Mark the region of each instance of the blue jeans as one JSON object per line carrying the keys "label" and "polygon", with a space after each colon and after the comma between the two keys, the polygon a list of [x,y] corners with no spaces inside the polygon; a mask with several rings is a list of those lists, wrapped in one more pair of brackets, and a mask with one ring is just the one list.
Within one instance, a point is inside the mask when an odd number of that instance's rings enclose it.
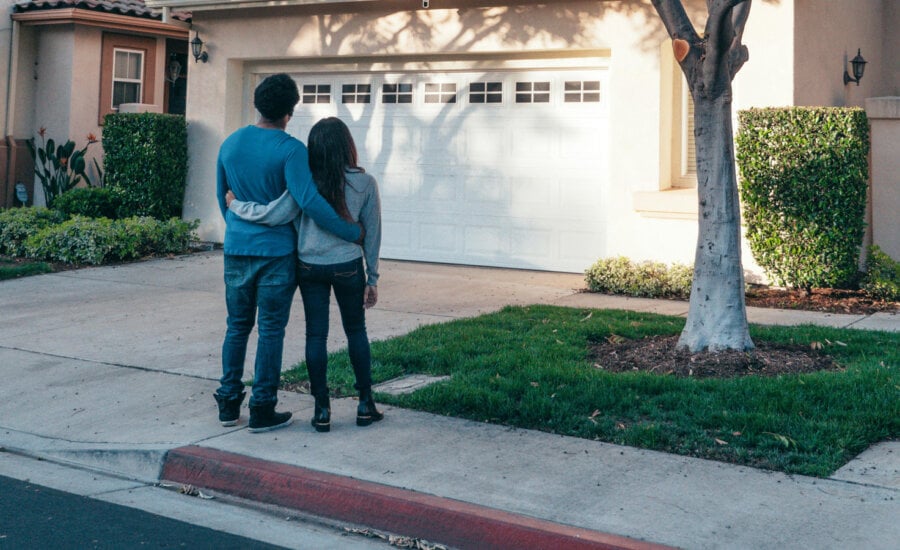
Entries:
{"label": "blue jeans", "polygon": [[333,288],[340,312],[343,328],[348,340],[348,349],[356,380],[355,388],[360,391],[371,389],[371,357],[365,322],[364,295],[366,281],[362,257],[350,262],[325,265],[317,265],[298,262],[299,287],[302,296],[306,320],[306,359],[312,396],[321,397],[328,396],[327,375],[327,340],[329,328],[329,317],[330,295]]}
{"label": "blue jeans", "polygon": [[254,371],[254,378],[250,406],[268,405],[277,402],[277,390],[280,378],[285,330],[290,314],[291,304],[296,287],[296,258],[292,255],[272,257],[224,255],[224,276],[226,288],[227,329],[222,351],[222,361],[223,373],[217,393],[226,398],[234,398],[240,395],[244,387],[242,380],[248,339],[258,315],[258,337]]}

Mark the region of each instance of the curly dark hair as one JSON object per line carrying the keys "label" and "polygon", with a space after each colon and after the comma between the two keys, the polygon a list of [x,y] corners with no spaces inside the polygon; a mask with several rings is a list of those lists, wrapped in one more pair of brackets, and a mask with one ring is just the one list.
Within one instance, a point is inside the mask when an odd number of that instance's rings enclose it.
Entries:
{"label": "curly dark hair", "polygon": [[256,88],[254,92],[254,106],[267,121],[276,121],[293,112],[294,108],[299,101],[300,96],[296,82],[288,74],[280,73],[265,78]]}
{"label": "curly dark hair", "polygon": [[365,170],[358,166],[357,150],[349,129],[344,122],[335,117],[328,117],[319,121],[312,127],[308,139],[309,163],[313,178],[321,195],[325,198],[338,214],[347,219],[351,219],[346,203],[344,189],[345,181],[345,172],[364,172]]}

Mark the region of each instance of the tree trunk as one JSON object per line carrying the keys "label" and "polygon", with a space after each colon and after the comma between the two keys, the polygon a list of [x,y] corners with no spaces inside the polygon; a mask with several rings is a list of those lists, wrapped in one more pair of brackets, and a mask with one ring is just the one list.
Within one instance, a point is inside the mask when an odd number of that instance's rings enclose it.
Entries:
{"label": "tree trunk", "polygon": [[754,347],[749,334],[746,313],[744,279],[741,257],[740,209],[735,169],[732,123],[731,91],[710,98],[694,95],[699,211],[699,230],[689,311],[686,324],[678,342],[678,348],[687,348],[692,351],[748,350]]}

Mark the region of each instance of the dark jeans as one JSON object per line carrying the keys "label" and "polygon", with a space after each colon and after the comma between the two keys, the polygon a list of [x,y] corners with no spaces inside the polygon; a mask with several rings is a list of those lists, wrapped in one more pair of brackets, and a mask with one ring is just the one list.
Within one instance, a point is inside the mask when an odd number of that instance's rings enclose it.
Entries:
{"label": "dark jeans", "polygon": [[224,276],[226,288],[227,329],[222,351],[223,374],[218,394],[227,398],[238,397],[244,388],[242,380],[248,339],[258,314],[258,336],[252,393],[249,405],[258,406],[277,402],[277,390],[280,378],[285,330],[290,314],[291,304],[296,287],[296,267],[294,254],[280,257],[268,257],[224,255]]}
{"label": "dark jeans", "polygon": [[370,348],[365,325],[364,294],[366,281],[362,258],[350,262],[326,265],[317,265],[298,262],[299,287],[302,296],[306,320],[306,359],[312,395],[319,397],[328,396],[327,375],[327,341],[329,326],[330,293],[333,288],[339,308],[344,331],[347,337],[349,354],[356,379],[355,389],[368,390],[371,386],[371,361]]}

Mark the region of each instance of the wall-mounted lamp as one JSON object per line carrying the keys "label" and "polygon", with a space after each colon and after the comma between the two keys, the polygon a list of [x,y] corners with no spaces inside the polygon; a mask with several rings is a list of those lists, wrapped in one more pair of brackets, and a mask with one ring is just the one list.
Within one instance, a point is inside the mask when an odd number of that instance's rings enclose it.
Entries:
{"label": "wall-mounted lamp", "polygon": [[182,67],[175,54],[171,54],[169,62],[167,69],[166,80],[173,84],[178,80]]}
{"label": "wall-mounted lamp", "polygon": [[859,86],[860,79],[863,77],[866,61],[861,55],[861,51],[859,48],[858,53],[851,61],[853,77],[849,75],[846,69],[846,61],[845,64],[845,71],[843,76],[844,84],[846,85],[851,82],[855,82]]}
{"label": "wall-mounted lamp", "polygon": [[208,61],[208,53],[205,51],[203,51],[203,41],[199,37],[199,33],[196,33],[194,39],[190,42],[192,53],[196,62],[201,61],[205,63]]}

